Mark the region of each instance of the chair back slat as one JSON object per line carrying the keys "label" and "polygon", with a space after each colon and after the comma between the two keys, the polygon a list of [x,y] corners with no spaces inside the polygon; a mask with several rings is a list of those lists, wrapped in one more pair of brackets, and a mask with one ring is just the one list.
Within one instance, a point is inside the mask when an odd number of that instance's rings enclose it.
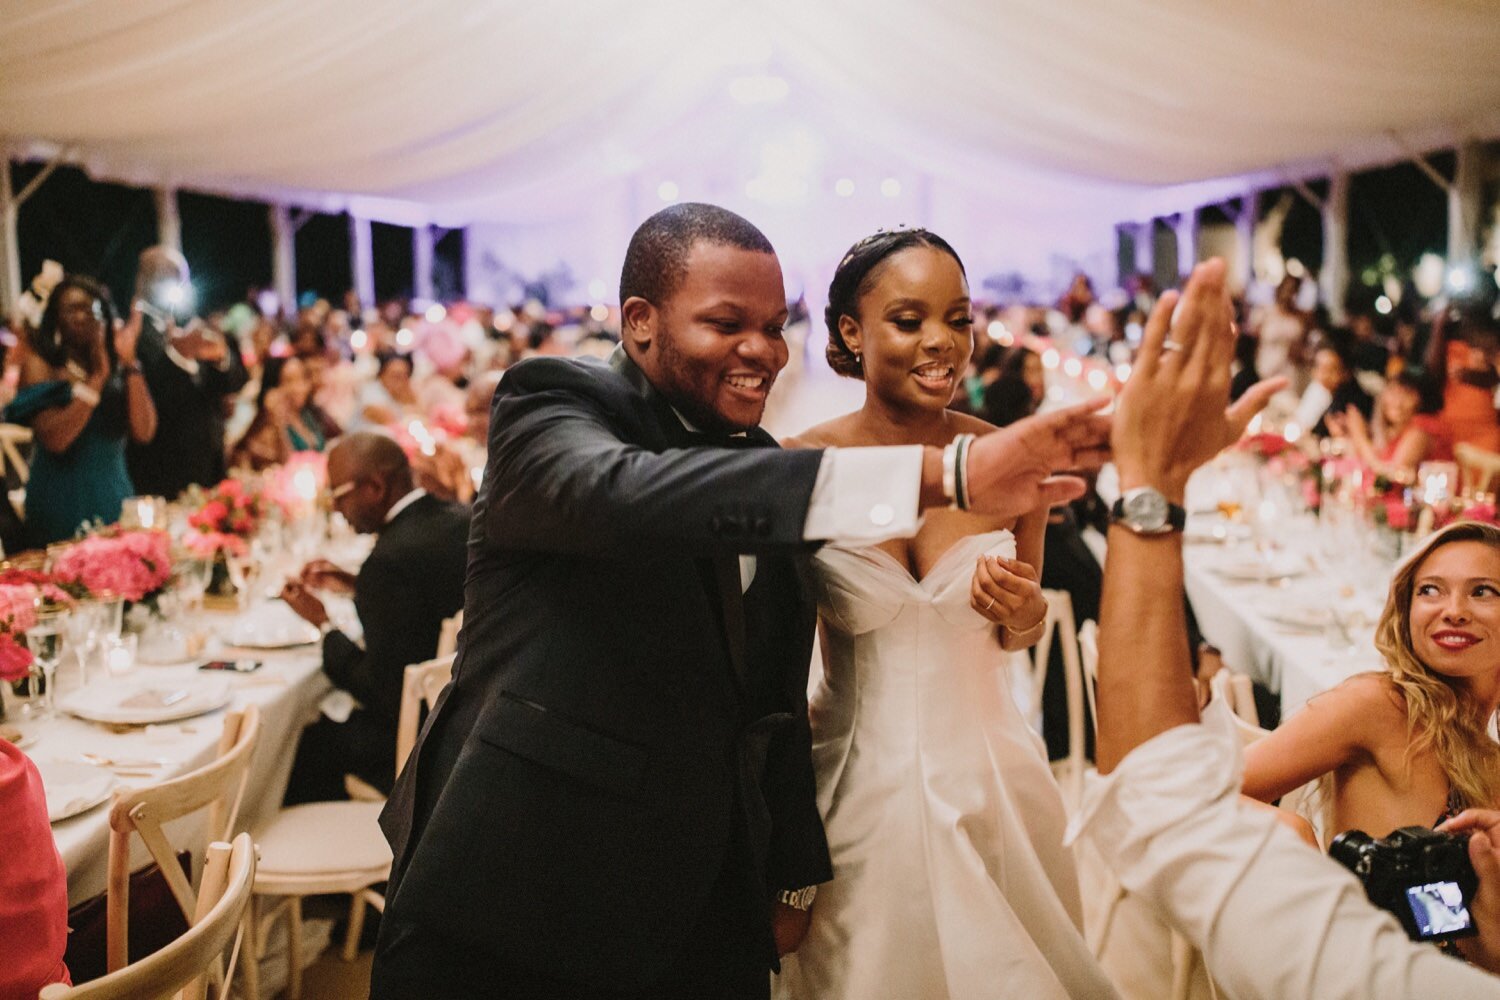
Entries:
{"label": "chair back slat", "polygon": [[435,656],[439,658],[453,654],[456,650],[458,637],[463,621],[463,612],[461,608],[455,615],[443,621]]}

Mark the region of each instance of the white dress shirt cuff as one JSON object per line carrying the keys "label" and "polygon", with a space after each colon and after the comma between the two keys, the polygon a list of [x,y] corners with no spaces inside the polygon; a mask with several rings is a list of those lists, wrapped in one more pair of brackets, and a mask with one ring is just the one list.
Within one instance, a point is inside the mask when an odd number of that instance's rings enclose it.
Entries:
{"label": "white dress shirt cuff", "polygon": [[920,523],[919,503],[923,458],[923,446],[832,448],[826,449],[818,471],[802,535],[807,541],[830,541],[871,544],[887,539],[913,537]]}
{"label": "white dress shirt cuff", "polygon": [[165,346],[165,354],[171,361],[188,374],[196,376],[199,371],[199,363],[194,359],[188,358],[177,351],[169,339]]}

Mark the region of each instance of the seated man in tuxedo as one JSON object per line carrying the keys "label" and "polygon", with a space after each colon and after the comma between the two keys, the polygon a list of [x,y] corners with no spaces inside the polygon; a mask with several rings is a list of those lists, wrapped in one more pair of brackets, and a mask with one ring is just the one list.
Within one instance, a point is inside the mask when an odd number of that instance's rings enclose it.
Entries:
{"label": "seated man in tuxedo", "polygon": [[[344,798],[343,774],[352,773],[385,792],[394,780],[395,737],[405,666],[434,657],[442,622],[462,608],[469,511],[463,506],[442,501],[413,486],[412,469],[396,441],[377,433],[355,433],[340,439],[328,456],[328,475],[334,506],[358,532],[379,536],[357,577],[323,559],[307,564],[298,580],[287,582],[281,596],[299,615],[323,631],[323,668],[333,683],[360,702],[341,722],[325,715],[303,732],[286,798],[288,804]],[[363,648],[334,625],[313,588],[351,592],[364,634]]]}

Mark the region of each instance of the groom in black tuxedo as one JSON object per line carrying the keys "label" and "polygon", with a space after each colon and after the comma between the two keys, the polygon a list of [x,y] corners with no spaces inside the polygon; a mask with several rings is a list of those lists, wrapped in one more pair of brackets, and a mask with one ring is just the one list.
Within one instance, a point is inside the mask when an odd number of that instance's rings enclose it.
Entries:
{"label": "groom in black tuxedo", "polygon": [[[794,948],[806,926],[807,889],[831,878],[831,866],[815,798],[805,695],[815,614],[799,560],[822,539],[913,534],[919,507],[946,503],[940,448],[781,450],[757,427],[770,386],[788,358],[781,332],[787,313],[779,264],[767,239],[745,219],[712,205],[682,204],[647,219],[629,243],[621,281],[623,345],[609,363],[538,358],[509,370],[494,398],[487,470],[472,519],[463,631],[454,671],[381,818],[396,856],[371,983],[374,998],[763,998],[779,952]],[[968,464],[973,495],[1008,513],[1077,494],[1079,483],[1046,478],[1052,468],[1070,467],[1103,440],[1108,430],[1082,409],[1022,423],[973,445]],[[845,511],[831,528],[829,509]]]}

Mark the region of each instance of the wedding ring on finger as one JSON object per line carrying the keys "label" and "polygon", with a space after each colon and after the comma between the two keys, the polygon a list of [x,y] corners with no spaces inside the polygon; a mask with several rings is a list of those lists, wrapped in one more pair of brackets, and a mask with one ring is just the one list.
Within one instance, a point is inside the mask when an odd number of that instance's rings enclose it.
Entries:
{"label": "wedding ring on finger", "polygon": [[983,611],[987,612],[994,606],[995,600],[993,597],[990,597],[988,603],[984,606]]}
{"label": "wedding ring on finger", "polygon": [[1169,338],[1162,343],[1162,353],[1165,354],[1184,350],[1184,345]]}

